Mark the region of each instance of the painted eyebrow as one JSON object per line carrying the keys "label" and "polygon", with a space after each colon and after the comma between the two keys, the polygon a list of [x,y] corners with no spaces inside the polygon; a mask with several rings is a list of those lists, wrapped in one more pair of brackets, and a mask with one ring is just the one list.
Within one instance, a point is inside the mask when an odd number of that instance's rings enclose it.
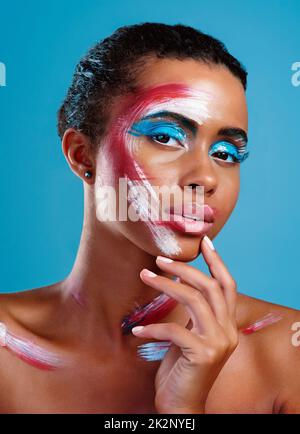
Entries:
{"label": "painted eyebrow", "polygon": [[243,129],[235,127],[224,127],[220,129],[217,134],[219,136],[226,136],[233,139],[240,141],[242,145],[246,145],[248,141],[248,137],[246,132]]}
{"label": "painted eyebrow", "polygon": [[182,123],[182,125],[186,126],[195,136],[197,128],[197,123],[190,119],[178,113],[176,113],[168,111],[159,111],[161,112],[154,113],[147,116],[142,117],[142,120],[153,119],[163,117],[168,117],[178,121]]}
{"label": "painted eyebrow", "polygon": [[[155,113],[151,114],[142,118],[142,120],[149,119],[153,119],[161,117],[168,117],[181,122],[184,125],[195,135],[197,130],[197,123],[189,118],[178,113],[167,111],[162,111]],[[245,146],[248,142],[248,138],[247,134],[243,129],[229,126],[230,127],[224,127],[219,130],[217,134],[219,136],[226,136],[232,139],[241,141],[241,144]]]}

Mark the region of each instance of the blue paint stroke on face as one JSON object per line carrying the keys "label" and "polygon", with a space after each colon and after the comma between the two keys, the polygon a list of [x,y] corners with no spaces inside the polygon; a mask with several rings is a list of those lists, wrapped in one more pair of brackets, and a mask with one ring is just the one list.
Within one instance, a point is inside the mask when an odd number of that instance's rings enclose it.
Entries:
{"label": "blue paint stroke on face", "polygon": [[225,141],[220,141],[213,144],[210,149],[209,155],[213,156],[215,154],[219,154],[216,158],[230,164],[233,163],[241,163],[247,159],[249,155],[249,151],[247,151],[247,146],[245,145],[239,147],[229,142]]}
{"label": "blue paint stroke on face", "polygon": [[179,148],[183,148],[187,149],[187,135],[185,131],[174,121],[162,120],[157,120],[143,119],[133,124],[132,128],[129,130],[129,134],[137,137],[141,136],[145,136],[151,139],[160,144],[167,146]]}
{"label": "blue paint stroke on face", "polygon": [[[189,149],[188,136],[185,130],[179,125],[178,121],[183,122],[184,118],[177,114],[165,112],[149,115],[134,123],[128,133],[136,137],[144,136],[159,144],[170,147],[188,150]],[[241,146],[237,146],[229,141],[223,139],[212,144],[209,151],[209,155],[228,164],[237,163],[241,163],[247,159],[249,155],[249,151],[247,149],[247,143],[244,139]],[[193,125],[188,124],[187,126],[191,131],[194,137],[197,134]],[[174,120],[161,119],[162,116],[174,117]]]}

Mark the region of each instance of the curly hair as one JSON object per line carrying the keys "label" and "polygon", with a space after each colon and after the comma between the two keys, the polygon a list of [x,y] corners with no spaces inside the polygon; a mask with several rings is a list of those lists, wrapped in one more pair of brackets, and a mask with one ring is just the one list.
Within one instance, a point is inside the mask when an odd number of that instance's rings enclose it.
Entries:
{"label": "curly hair", "polygon": [[75,69],[73,79],[66,96],[58,112],[58,133],[61,139],[67,128],[73,127],[87,135],[94,144],[103,135],[109,115],[109,108],[115,96],[124,94],[135,89],[135,80],[138,73],[145,64],[146,60],[154,56],[158,58],[173,58],[181,60],[189,58],[209,64],[217,64],[224,65],[232,74],[238,78],[246,91],[247,79],[247,73],[243,65],[230,54],[223,43],[213,37],[191,27],[179,24],[175,25],[169,25],[158,23],[143,23],[119,28],[110,36],[97,43],[79,62]]}

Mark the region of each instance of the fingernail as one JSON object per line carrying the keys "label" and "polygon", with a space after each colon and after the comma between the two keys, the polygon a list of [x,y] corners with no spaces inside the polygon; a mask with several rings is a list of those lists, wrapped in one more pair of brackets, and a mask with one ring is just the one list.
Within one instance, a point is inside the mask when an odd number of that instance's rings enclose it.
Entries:
{"label": "fingernail", "polygon": [[158,275],[153,272],[147,269],[143,269],[142,272],[142,273],[148,277],[155,277]]}
{"label": "fingernail", "polygon": [[161,256],[157,256],[157,260],[162,261],[160,262],[171,263],[174,261],[172,259],[165,257]]}
{"label": "fingernail", "polygon": [[204,239],[210,248],[211,249],[215,251],[214,245],[213,244],[209,237],[206,235],[205,234]]}
{"label": "fingernail", "polygon": [[144,326],[137,326],[132,328],[132,333],[137,333],[137,334],[141,332],[144,328]]}

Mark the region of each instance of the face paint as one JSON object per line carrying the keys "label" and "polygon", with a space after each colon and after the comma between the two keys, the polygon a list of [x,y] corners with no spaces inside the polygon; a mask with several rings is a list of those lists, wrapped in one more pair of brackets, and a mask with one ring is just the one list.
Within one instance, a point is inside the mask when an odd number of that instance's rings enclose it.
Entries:
{"label": "face paint", "polygon": [[171,345],[171,341],[164,341],[160,342],[152,342],[148,343],[138,346],[138,350],[137,352],[139,356],[143,359],[147,361],[155,361],[162,360],[165,356]]}
{"label": "face paint", "polygon": [[[156,245],[162,254],[167,256],[180,254],[181,250],[173,230],[167,227],[158,225],[149,218],[149,197],[151,197],[151,203],[155,203],[159,208],[159,198],[149,182],[150,178],[136,160],[136,154],[141,145],[140,137],[146,130],[161,136],[168,132],[172,132],[174,142],[167,146],[175,146],[180,150],[179,143],[185,142],[181,149],[186,151],[188,147],[184,131],[179,125],[161,120],[159,125],[155,125],[149,118],[161,116],[166,112],[170,113],[176,117],[180,118],[184,116],[201,125],[207,119],[212,115],[208,104],[212,97],[208,93],[177,84],[167,84],[139,91],[125,101],[116,120],[112,124],[101,151],[103,171],[98,185],[116,185],[116,177],[127,177],[129,186],[133,191],[132,196],[139,197],[130,202],[137,211],[145,216],[145,223],[150,231]],[[145,193],[139,196],[134,195],[134,191],[139,186],[145,186]]]}
{"label": "face paint", "polygon": [[133,328],[137,325],[145,325],[153,323],[158,321],[163,318],[176,307],[177,301],[169,297],[165,294],[162,294],[157,297],[151,302],[141,307],[137,307],[133,313],[125,317],[123,321],[121,326],[124,334],[129,334]]}
{"label": "face paint", "polygon": [[[123,320],[121,327],[123,331],[123,334],[127,334],[131,332],[132,328],[138,325],[145,325],[157,322],[163,318],[169,313],[177,306],[178,302],[170,297],[163,293],[158,296],[151,302],[143,306],[137,306],[133,313],[129,314]],[[181,279],[176,276],[172,276],[172,280],[177,281]]]}
{"label": "face paint", "polygon": [[[187,137],[185,131],[177,123],[169,121],[163,119],[159,120],[152,120],[144,119],[139,122],[135,123],[129,133],[137,137],[142,136],[153,138],[157,138],[157,143],[163,144],[165,146],[181,148],[188,150],[188,145],[186,142]],[[170,138],[170,141],[163,141],[165,137]]]}
{"label": "face paint", "polygon": [[279,321],[283,318],[280,314],[269,313],[257,320],[253,323],[242,329],[241,332],[246,335],[251,334],[262,329]]}
{"label": "face paint", "polygon": [[[128,180],[128,184],[131,189],[132,198],[130,195],[129,200],[131,204],[145,222],[153,237],[153,239],[156,245],[165,256],[177,255],[181,252],[181,248],[179,246],[174,233],[171,229],[157,224],[150,219],[149,202],[157,209],[159,209],[159,199],[157,194],[148,180],[147,180],[139,167],[136,167],[142,181],[134,181]],[[145,187],[145,189],[140,190],[141,185]],[[135,194],[135,190],[139,190],[139,194]]]}
{"label": "face paint", "polygon": [[0,346],[8,349],[20,359],[33,366],[39,369],[46,370],[53,370],[64,367],[66,365],[65,361],[54,353],[44,349],[38,345],[35,344],[27,340],[18,337],[8,331],[4,323],[0,323]]}
{"label": "face paint", "polygon": [[241,163],[246,160],[247,157],[248,159],[249,153],[245,145],[237,147],[231,143],[224,141],[220,141],[215,143],[211,146],[209,153],[209,155],[212,155],[216,153],[220,153],[223,154],[223,159],[228,163]]}
{"label": "face paint", "polygon": [[[165,356],[169,349],[172,343],[169,341],[162,341],[160,342],[149,342],[145,344],[139,345],[137,352],[138,356],[147,361],[155,361],[162,360]],[[269,313],[257,320],[255,322],[240,330],[244,335],[249,335],[262,329],[279,321],[283,318],[280,314]]]}
{"label": "face paint", "polygon": [[86,301],[83,295],[80,291],[73,291],[71,294],[72,297],[77,304],[82,307],[86,307]]}

